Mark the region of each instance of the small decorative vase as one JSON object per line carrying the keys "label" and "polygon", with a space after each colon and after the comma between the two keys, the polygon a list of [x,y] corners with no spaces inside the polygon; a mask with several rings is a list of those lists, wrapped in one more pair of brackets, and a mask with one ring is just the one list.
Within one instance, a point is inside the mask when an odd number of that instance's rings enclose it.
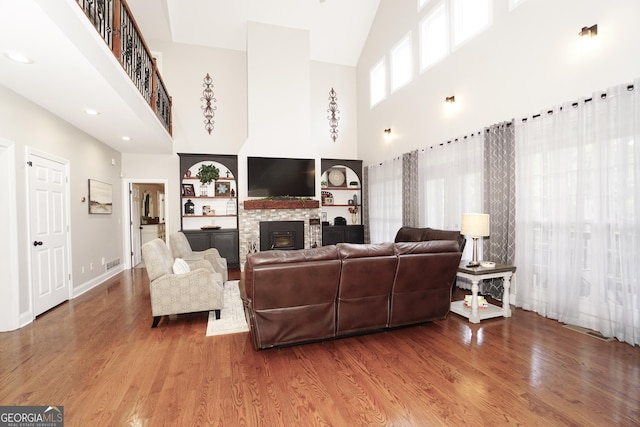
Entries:
{"label": "small decorative vase", "polygon": [[352,218],[352,224],[357,224],[357,214],[355,213],[353,213],[351,214]]}

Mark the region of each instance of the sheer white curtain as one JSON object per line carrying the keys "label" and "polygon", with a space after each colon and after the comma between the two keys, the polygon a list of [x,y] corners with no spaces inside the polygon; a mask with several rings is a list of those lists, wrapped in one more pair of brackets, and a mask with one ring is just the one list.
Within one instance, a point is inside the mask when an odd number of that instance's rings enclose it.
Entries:
{"label": "sheer white curtain", "polygon": [[[464,212],[483,212],[483,193],[484,135],[479,132],[468,137],[460,138],[454,141],[425,149],[420,152],[419,161],[419,168],[420,226],[451,230],[460,230],[461,217]],[[471,259],[472,245],[467,243],[462,259]]]}
{"label": "sheer white curtain", "polygon": [[590,99],[566,104],[516,125],[516,250],[517,282],[516,305],[560,321],[593,329],[633,345],[640,344],[640,294],[638,261],[640,249],[640,79],[632,85],[623,85],[595,95]]}
{"label": "sheer white curtain", "polygon": [[403,163],[402,158],[397,158],[376,165],[368,166],[368,177],[369,217],[370,239],[371,243],[392,242],[398,230],[402,225],[402,167]]}

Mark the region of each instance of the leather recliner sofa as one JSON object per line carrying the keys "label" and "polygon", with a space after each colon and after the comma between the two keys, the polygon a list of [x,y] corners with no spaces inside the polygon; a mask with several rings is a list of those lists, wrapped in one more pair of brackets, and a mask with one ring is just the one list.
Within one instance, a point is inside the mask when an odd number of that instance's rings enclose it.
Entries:
{"label": "leather recliner sofa", "polygon": [[312,249],[258,252],[247,256],[241,293],[255,348],[260,349],[329,339],[382,330],[399,326],[415,324],[445,318],[449,311],[452,286],[461,257],[459,242],[452,240],[436,240],[436,241],[371,244],[340,244]]}

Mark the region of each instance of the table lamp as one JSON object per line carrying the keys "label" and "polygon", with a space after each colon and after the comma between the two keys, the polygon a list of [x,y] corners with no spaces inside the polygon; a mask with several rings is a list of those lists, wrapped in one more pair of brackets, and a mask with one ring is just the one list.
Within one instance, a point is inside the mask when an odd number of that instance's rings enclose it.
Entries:
{"label": "table lamp", "polygon": [[471,237],[473,240],[473,252],[472,259],[466,267],[476,267],[480,264],[477,258],[477,246],[478,238],[488,236],[490,235],[490,220],[488,214],[472,213],[465,213],[462,215],[461,230],[461,234]]}

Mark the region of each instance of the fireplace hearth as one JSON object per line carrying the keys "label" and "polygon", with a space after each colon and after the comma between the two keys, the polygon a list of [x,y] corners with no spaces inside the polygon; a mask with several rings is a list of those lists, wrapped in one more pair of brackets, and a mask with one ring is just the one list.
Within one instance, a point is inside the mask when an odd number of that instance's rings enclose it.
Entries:
{"label": "fireplace hearth", "polygon": [[259,223],[260,229],[260,251],[275,250],[292,250],[304,248],[304,221],[263,221]]}

